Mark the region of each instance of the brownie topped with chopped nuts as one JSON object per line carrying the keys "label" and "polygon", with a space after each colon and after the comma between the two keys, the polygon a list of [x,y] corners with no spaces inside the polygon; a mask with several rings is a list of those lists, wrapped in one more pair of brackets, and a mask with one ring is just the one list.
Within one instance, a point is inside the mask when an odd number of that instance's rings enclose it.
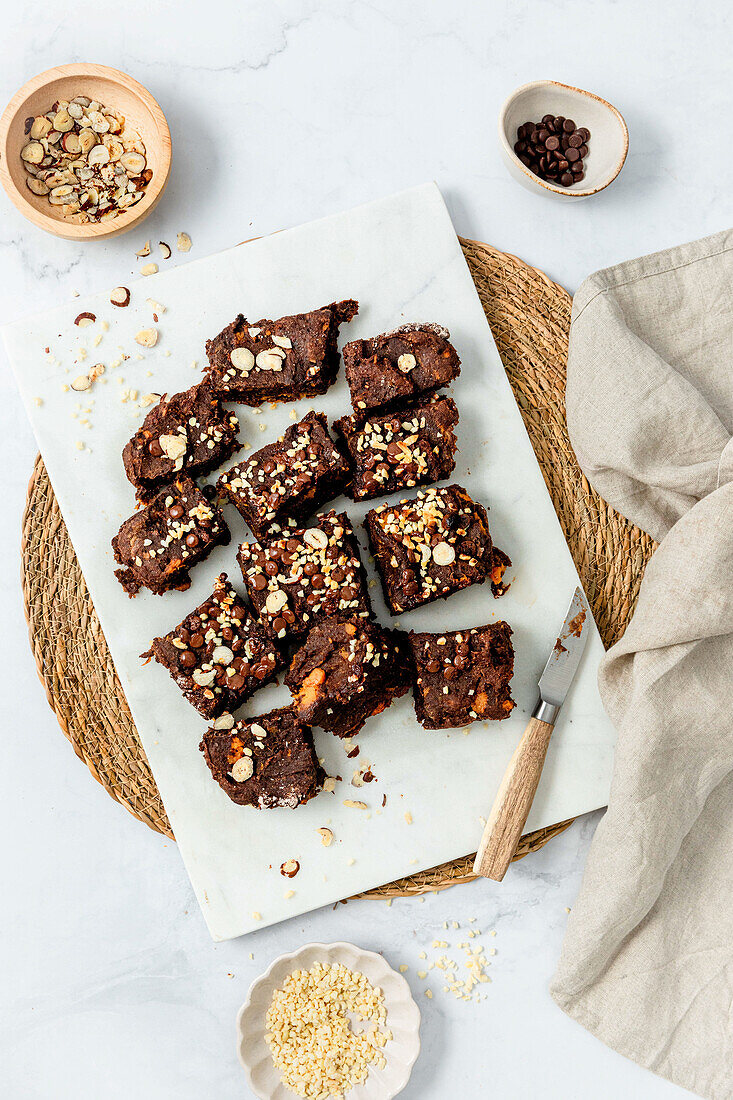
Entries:
{"label": "brownie topped with chopped nuts", "polygon": [[241,314],[216,337],[206,342],[208,376],[219,393],[255,407],[265,400],[294,400],[300,397],[325,393],[335,380],[340,362],[337,344],[340,325],[351,320],[358,311],[358,301],[344,300],[309,312],[283,317],[275,321],[267,319],[249,322]]}
{"label": "brownie topped with chopped nuts", "polygon": [[399,614],[440,598],[473,584],[482,582],[491,576],[494,562],[492,541],[485,509],[471,499],[465,489],[457,484],[441,488],[431,488],[418,493],[414,499],[405,499],[394,505],[384,504],[368,512],[365,521],[370,543],[382,581],[386,599],[393,614]]}
{"label": "brownie topped with chopped nuts", "polygon": [[168,397],[164,395],[156,407],[149,412],[140,428],[125,446],[122,457],[128,479],[138,490],[137,497],[148,497],[182,471],[191,476],[203,475],[215,469],[242,447],[237,438],[238,420],[234,413],[223,409],[220,396],[214,392],[207,379],[186,390]]}
{"label": "brownie topped with chopped nuts", "polygon": [[332,618],[370,617],[371,611],[366,579],[353,529],[346,514],[332,511],[315,517],[308,527],[294,530],[283,536],[260,543],[243,543],[239,548],[238,559],[250,599],[264,624],[274,637],[293,640],[301,637],[317,622]]}
{"label": "brownie topped with chopped nuts", "polygon": [[397,401],[432,392],[450,383],[460,372],[460,360],[450,341],[448,330],[436,324],[413,324],[404,325],[391,332],[366,340],[358,340],[346,344],[343,350],[346,375],[355,412],[392,405]]}
{"label": "brownie topped with chopped nuts", "polygon": [[417,718],[426,729],[441,729],[461,727],[480,719],[501,720],[508,717],[515,705],[510,690],[514,664],[514,653],[511,640],[512,630],[506,622],[501,621],[468,630],[439,633],[409,633],[408,639],[416,669],[416,677],[413,689]]}
{"label": "brownie topped with chopped nuts", "polygon": [[351,460],[352,482],[350,494],[354,500],[364,500],[444,479],[451,474],[455,466],[456,443],[454,429],[458,421],[458,410],[452,398],[435,395],[387,413],[376,412],[355,414],[335,421],[334,426],[343,439]]}
{"label": "brownie topped with chopped nuts", "polygon": [[230,533],[220,510],[210,503],[190,478],[182,476],[155,496],[146,507],[139,510],[124,522],[112,542],[115,560],[124,567],[115,571],[115,575],[130,596],[135,596],[143,586],[159,596],[172,589],[184,590],[190,586],[189,569],[207,556],[215,546],[228,544]]}
{"label": "brownie topped with chopped nuts", "polygon": [[407,692],[410,683],[409,664],[397,632],[384,630],[374,623],[358,618],[343,622],[330,620],[318,624],[311,629],[303,645],[295,653],[285,679],[294,696],[293,708],[301,719],[330,731],[341,737],[353,736],[362,728],[368,718],[383,711],[393,700]]}
{"label": "brownie topped with chopped nuts", "polygon": [[325,776],[317,761],[310,727],[298,719],[291,708],[282,708],[254,718],[235,721],[231,715],[223,715],[205,735],[199,747],[214,778],[233,802],[258,808],[295,807],[306,802],[320,791]]}
{"label": "brownie topped with chopped nuts", "polygon": [[295,526],[322,505],[342,492],[349,477],[349,465],[328,434],[326,416],[321,413],[310,412],[298,423],[293,425],[275,442],[268,444],[243,462],[222,474],[217,483],[217,489],[235,505],[258,539],[268,537],[274,525],[278,530],[289,525]]}
{"label": "brownie topped with chopped nuts", "polygon": [[283,663],[283,658],[271,639],[228,581],[226,573],[222,573],[216,580],[212,595],[168,634],[154,639],[150,650],[140,656],[148,659],[152,657],[168,670],[188,701],[206,718],[212,719],[226,711],[235,710],[260,687],[272,679]]}

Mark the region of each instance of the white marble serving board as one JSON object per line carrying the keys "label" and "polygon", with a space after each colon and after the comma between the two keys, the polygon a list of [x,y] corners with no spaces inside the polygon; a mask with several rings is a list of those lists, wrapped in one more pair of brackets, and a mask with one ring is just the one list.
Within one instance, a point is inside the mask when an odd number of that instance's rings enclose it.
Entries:
{"label": "white marble serving board", "polygon": [[[537,679],[554,641],[578,578],[442,197],[434,184],[427,185],[197,261],[185,262],[133,283],[131,307],[119,310],[109,303],[109,290],[4,328],[6,345],[34,431],[187,869],[213,938],[227,939],[475,850],[499,780],[535,702]],[[206,341],[241,311],[251,319],[307,310],[346,296],[360,299],[360,314],[342,329],[342,341],[373,335],[407,321],[435,321],[449,327],[463,370],[452,391],[460,411],[456,480],[488,508],[493,540],[513,558],[510,592],[496,602],[486,584],[402,617],[404,628],[431,630],[464,628],[504,617],[513,628],[517,662],[512,691],[518,704],[509,721],[473,724],[469,733],[425,731],[416,723],[410,695],[371,721],[357,738],[362,753],[352,760],[334,736],[317,729],[316,746],[330,773],[344,780],[297,810],[258,811],[233,805],[210,776],[197,746],[207,724],[183,698],[165,670],[138,658],[153,636],[167,632],[210,593],[216,575],[224,569],[241,591],[235,546],[248,535],[234,509],[225,508],[233,540],[193,570],[189,592],[156,597],[145,591],[130,601],[115,579],[110,540],[134,506],[134,494],[122,470],[120,451],[147,411],[138,406],[143,393],[181,391],[200,379]],[[584,658],[552,741],[528,830],[604,806],[610,783],[614,731],[601,706],[595,680],[602,644],[593,625]],[[238,405],[243,437],[256,449],[290,425],[291,405],[256,412]],[[333,418],[350,410],[343,373],[326,397],[296,403],[299,416],[312,406]],[[142,352],[133,334],[152,323],[147,296],[164,304],[157,348]],[[253,715],[289,701],[287,690],[276,686],[261,690],[240,713]],[[105,375],[87,395],[62,388],[97,361],[107,364]],[[353,772],[368,759],[377,781],[358,789],[350,784]],[[298,858],[302,868],[294,880],[283,879],[278,868],[287,858]],[[96,324],[80,330],[72,322],[82,310],[96,314]],[[359,525],[368,507],[337,500]],[[377,585],[371,591],[380,621],[390,622]],[[333,830],[334,844],[323,848],[316,830],[326,824]],[[344,799],[363,799],[369,811],[346,808]],[[120,394],[132,386],[139,398],[122,403]],[[124,351],[130,358],[113,367]]]}

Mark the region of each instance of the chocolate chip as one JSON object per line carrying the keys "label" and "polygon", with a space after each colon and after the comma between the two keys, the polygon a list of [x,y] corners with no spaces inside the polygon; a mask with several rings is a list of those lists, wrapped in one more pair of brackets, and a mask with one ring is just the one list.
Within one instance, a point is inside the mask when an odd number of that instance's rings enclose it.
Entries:
{"label": "chocolate chip", "polygon": [[163,453],[162,447],[157,439],[153,439],[148,442],[147,447],[148,453],[153,457],[161,457]]}
{"label": "chocolate chip", "polygon": [[256,591],[261,591],[267,587],[267,579],[260,573],[256,573],[252,579],[252,583],[253,587]]}
{"label": "chocolate chip", "polygon": [[198,537],[195,533],[191,532],[186,536],[185,541],[186,546],[190,547],[194,547],[198,545],[199,541]]}
{"label": "chocolate chip", "polygon": [[181,518],[184,514],[184,507],[180,503],[176,503],[169,507],[168,512],[169,515],[173,520]]}
{"label": "chocolate chip", "polygon": [[587,128],[577,128],[574,121],[563,116],[552,116],[545,114],[539,123],[525,123],[517,129],[517,141],[514,147],[517,156],[521,163],[536,175],[549,182],[559,183],[566,188],[584,177],[583,158],[588,155],[590,132]]}
{"label": "chocolate chip", "polygon": [[194,667],[197,664],[195,655],[189,650],[187,650],[180,653],[179,658],[179,663],[181,667],[189,669]]}
{"label": "chocolate chip", "polygon": [[190,642],[191,648],[198,649],[204,646],[204,638],[202,634],[198,633],[192,635]]}
{"label": "chocolate chip", "polygon": [[228,684],[231,689],[237,691],[243,687],[245,683],[245,679],[241,674],[236,674],[229,679]]}

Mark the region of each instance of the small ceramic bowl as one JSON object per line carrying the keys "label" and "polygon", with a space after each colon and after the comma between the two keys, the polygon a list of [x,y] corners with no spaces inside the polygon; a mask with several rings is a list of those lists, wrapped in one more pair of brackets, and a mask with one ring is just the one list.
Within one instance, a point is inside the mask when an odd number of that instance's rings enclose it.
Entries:
{"label": "small ceramic bowl", "polygon": [[[20,212],[37,226],[55,235],[72,240],[104,239],[125,232],[141,222],[157,204],[168,181],[171,161],[171,140],[169,128],[161,108],[149,92],[133,78],[117,70],[96,64],[69,64],[50,69],[31,80],[18,91],[7,106],[0,120],[0,179],[9,197]],[[145,146],[147,165],[154,172],[141,200],[115,218],[106,221],[82,223],[64,215],[49,203],[47,197],[34,195],[26,185],[27,174],[20,157],[20,150],[29,140],[25,132],[26,119],[47,112],[57,100],[72,98],[77,95],[85,95],[121,112],[140,136]]]}
{"label": "small ceramic bowl", "polygon": [[387,1010],[386,1027],[394,1034],[382,1050],[387,1064],[383,1069],[370,1068],[366,1081],[347,1091],[348,1100],[391,1100],[405,1088],[420,1050],[420,1014],[405,979],[388,965],[382,956],[345,942],[330,943],[310,943],[291,953],[278,957],[265,973],[254,982],[237,1018],[237,1046],[239,1059],[244,1068],[250,1089],[259,1100],[292,1100],[294,1094],[282,1084],[279,1072],[274,1065],[266,1041],[265,1017],[275,991],[292,971],[299,968],[308,969],[317,962],[340,963],[364,974],[373,986],[379,986],[383,993]]}
{"label": "small ceramic bowl", "polygon": [[[596,194],[611,184],[620,173],[627,156],[629,139],[626,123],[619,111],[609,103],[592,93],[554,81],[544,80],[525,84],[514,91],[503,104],[499,117],[498,134],[501,154],[510,174],[528,190],[572,201]],[[542,180],[521,162],[514,151],[518,127],[528,121],[538,122],[546,114],[559,115],[573,119],[578,127],[585,127],[590,130],[589,152],[584,161],[585,178],[567,188]]]}

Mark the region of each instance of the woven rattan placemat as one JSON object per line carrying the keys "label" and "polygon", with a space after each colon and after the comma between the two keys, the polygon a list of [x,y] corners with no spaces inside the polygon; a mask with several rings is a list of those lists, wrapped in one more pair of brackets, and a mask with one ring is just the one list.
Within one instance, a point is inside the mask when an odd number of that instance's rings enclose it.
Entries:
{"label": "woven rattan placemat", "polygon": [[[549,490],[605,645],[611,645],[623,632],[633,610],[644,568],[655,547],[651,539],[614,512],[590,487],[577,465],[567,434],[564,410],[565,371],[571,303],[569,293],[517,258],[472,240],[462,240],[462,246]],[[22,533],[22,586],[32,649],[47,698],[76,753],[111,796],[152,828],[172,837],[170,826],[123,693],[110,654],[40,455],[30,480]],[[435,890],[472,879],[472,855],[390,884],[361,896],[380,898]],[[571,823],[566,821],[523,837],[516,859],[535,851]]]}

